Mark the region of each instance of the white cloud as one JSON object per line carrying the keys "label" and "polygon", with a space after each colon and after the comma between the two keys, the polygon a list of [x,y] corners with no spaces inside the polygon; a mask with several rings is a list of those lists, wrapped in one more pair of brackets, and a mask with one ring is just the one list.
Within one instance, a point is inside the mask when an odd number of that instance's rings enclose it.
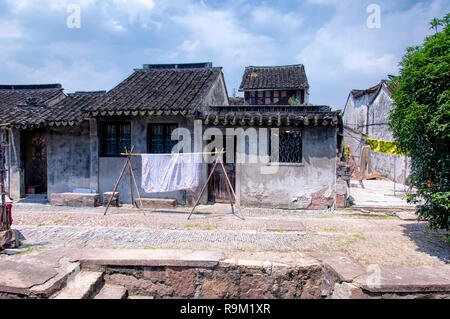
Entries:
{"label": "white cloud", "polygon": [[[242,0],[221,2],[205,0],[4,0],[10,9],[0,13],[0,60],[6,61],[0,68],[0,81],[4,83],[25,82],[29,83],[59,82],[71,90],[110,89],[142,63],[188,62],[211,61],[216,65],[222,66],[230,93],[239,86],[244,67],[248,65],[275,65],[301,63],[305,65],[312,92],[311,103],[327,103],[334,106],[344,103],[349,91],[354,88],[365,88],[376,83],[388,74],[397,73],[397,65],[407,46],[419,44],[428,33],[428,22],[435,16],[440,17],[449,10],[448,0],[432,0],[423,2],[376,0],[381,7],[381,29],[368,29],[366,25],[367,15],[366,8],[372,1],[309,0],[305,2],[279,3]],[[65,26],[66,9],[71,2],[81,6],[82,28],[70,30]]]}
{"label": "white cloud", "polygon": [[13,80],[8,83],[20,84],[41,83],[61,83],[65,89],[66,92],[70,92],[86,90],[103,90],[112,88],[122,77],[119,71],[114,68],[103,68],[97,64],[82,59],[76,60],[69,64],[64,63],[59,60],[46,61],[41,67],[30,66],[14,61],[7,61],[3,67],[3,72],[9,75]]}
{"label": "white cloud", "polygon": [[254,8],[252,8],[251,13],[251,23],[255,24],[259,26],[268,26],[274,29],[279,30],[285,30],[291,32],[295,29],[299,28],[303,22],[303,18],[300,14],[292,12],[286,13],[282,13],[279,11],[266,5]]}
{"label": "white cloud", "polygon": [[24,37],[24,33],[18,21],[12,20],[0,20],[0,31],[1,29],[0,35],[0,39],[13,39],[22,38]]}
{"label": "white cloud", "polygon": [[29,10],[42,10],[44,7],[46,11],[65,11],[70,4],[78,4],[82,9],[86,9],[95,4],[97,0],[34,0],[6,0],[6,3],[11,7],[14,14],[19,14],[22,12]]}
{"label": "white cloud", "polygon": [[368,15],[365,3],[348,5],[351,2],[337,2],[330,0],[309,0],[310,3],[336,5],[336,14],[311,36],[311,40],[300,52],[297,56],[298,61],[305,64],[307,70],[312,92],[311,101],[315,103],[329,103],[337,98],[330,96],[328,88],[340,89],[342,94],[339,98],[344,104],[350,89],[363,89],[375,84],[390,74],[398,74],[398,65],[407,47],[420,44],[428,33],[428,23],[432,16],[442,16],[438,11],[446,7],[442,1],[436,0],[431,3],[418,3],[406,9],[400,9],[390,2],[381,2],[381,29],[368,29],[365,23]]}
{"label": "white cloud", "polygon": [[199,55],[215,57],[215,60],[228,66],[244,65],[251,62],[264,61],[269,61],[275,57],[276,53],[274,40],[269,36],[261,34],[254,34],[241,25],[232,11],[210,9],[193,5],[188,7],[183,13],[179,13],[171,18],[174,23],[185,32],[188,38],[184,42],[181,48],[190,53],[192,58]]}

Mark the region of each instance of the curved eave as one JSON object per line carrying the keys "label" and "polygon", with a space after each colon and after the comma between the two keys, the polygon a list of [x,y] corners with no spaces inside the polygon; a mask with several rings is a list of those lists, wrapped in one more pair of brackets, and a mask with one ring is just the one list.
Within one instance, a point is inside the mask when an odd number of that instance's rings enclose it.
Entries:
{"label": "curved eave", "polygon": [[80,126],[83,122],[85,120],[78,121],[74,120],[76,121],[48,121],[37,123],[29,123],[25,124],[21,123],[12,123],[7,126],[9,128],[15,128],[23,130],[28,129],[50,128],[61,127],[73,127]]}
{"label": "curved eave", "polygon": [[119,116],[131,116],[135,117],[140,116],[180,116],[178,115],[185,116],[191,113],[187,110],[180,110],[174,109],[172,110],[163,109],[159,110],[101,110],[87,111],[88,117]]}
{"label": "curved eave", "polygon": [[208,114],[199,117],[205,125],[224,126],[237,126],[241,127],[244,126],[277,127],[301,127],[305,126],[328,127],[334,127],[339,125],[339,116],[336,114],[311,114],[307,115],[289,114],[280,115],[274,114],[269,115],[265,114],[241,114],[229,113],[227,114]]}

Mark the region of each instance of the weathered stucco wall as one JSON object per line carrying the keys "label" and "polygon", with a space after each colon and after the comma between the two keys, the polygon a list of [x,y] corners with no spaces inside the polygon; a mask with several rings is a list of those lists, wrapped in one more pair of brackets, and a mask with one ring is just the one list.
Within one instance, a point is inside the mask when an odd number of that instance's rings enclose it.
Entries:
{"label": "weathered stucco wall", "polygon": [[[384,84],[375,99],[373,94],[368,94],[356,100],[351,96],[348,100],[343,118],[344,124],[347,128],[344,134],[344,143],[351,146],[357,165],[360,165],[361,145],[365,143],[362,135],[352,131],[348,128],[367,134],[369,138],[378,140],[393,141],[393,134],[388,124],[389,118],[389,113],[392,108],[392,99]],[[402,156],[381,153],[371,152],[371,161],[373,170],[381,175],[399,183],[406,183],[407,178],[410,174],[410,159]],[[372,105],[366,105],[373,99]]]}
{"label": "weathered stucco wall", "polygon": [[47,165],[48,187],[48,194],[55,193],[71,192],[77,188],[90,188],[90,164],[91,166],[90,156],[89,122],[84,122],[80,127],[60,128],[53,128],[48,131],[47,138]]}
{"label": "weathered stucco wall", "polygon": [[389,113],[392,108],[392,99],[384,86],[374,101],[369,108],[369,116],[368,120],[369,124],[368,131],[369,138],[374,139],[380,140],[393,141],[393,135],[391,130],[388,124]]}
{"label": "weathered stucco wall", "polygon": [[336,128],[312,127],[307,127],[302,130],[302,154],[303,162],[299,164],[279,164],[278,168],[269,174],[262,173],[277,167],[269,163],[253,163],[237,164],[236,175],[237,192],[241,205],[246,206],[292,209],[324,209],[332,205],[335,198],[336,172]]}
{"label": "weathered stucco wall", "polygon": [[203,99],[203,100],[199,109],[203,111],[209,109],[209,106],[219,105],[220,106],[224,106],[228,105],[228,96],[224,82],[223,77],[219,76],[208,93]]}
{"label": "weathered stucco wall", "polygon": [[407,178],[411,173],[410,166],[410,160],[408,157],[391,154],[378,153],[376,152],[371,152],[372,166],[374,171],[378,172],[379,174],[399,183],[406,184]]}
{"label": "weathered stucco wall", "polygon": [[368,106],[369,102],[374,98],[373,94],[368,95],[364,95],[359,98],[355,98],[350,94],[344,110],[343,119],[343,124],[355,130],[358,130],[366,134],[367,134],[367,127],[368,121],[367,123]]}

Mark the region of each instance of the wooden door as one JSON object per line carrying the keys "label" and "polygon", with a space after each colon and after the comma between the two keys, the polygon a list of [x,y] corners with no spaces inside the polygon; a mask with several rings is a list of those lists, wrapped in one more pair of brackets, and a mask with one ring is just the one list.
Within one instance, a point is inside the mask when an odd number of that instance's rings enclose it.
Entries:
{"label": "wooden door", "polygon": [[32,132],[26,132],[23,138],[25,170],[25,188],[26,194],[43,194],[47,193],[47,147],[45,133],[40,131],[34,131]]}
{"label": "wooden door", "polygon": [[[208,195],[209,201],[216,202],[223,202],[229,203],[230,198],[228,193],[225,176],[222,168],[220,164],[218,164],[212,176],[208,189]],[[224,167],[233,189],[235,188],[235,156],[233,156],[231,162],[227,162],[227,156],[223,156]],[[234,138],[227,138],[227,145],[224,144],[226,152],[231,152],[236,153],[234,151],[235,147],[229,144]],[[209,172],[213,168],[214,164],[209,164]]]}

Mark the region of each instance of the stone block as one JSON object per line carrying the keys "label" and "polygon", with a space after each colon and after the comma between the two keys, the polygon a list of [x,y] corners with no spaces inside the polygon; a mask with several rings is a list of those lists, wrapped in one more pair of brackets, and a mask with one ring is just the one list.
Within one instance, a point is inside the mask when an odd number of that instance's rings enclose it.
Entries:
{"label": "stone block", "polygon": [[[111,201],[110,206],[113,207],[118,207],[120,206],[120,202],[119,198],[120,194],[119,192],[115,192],[114,195],[113,199]],[[113,194],[114,193],[112,192],[104,192],[103,195],[103,206],[106,207],[109,201]]]}
{"label": "stone block", "polygon": [[176,199],[172,199],[152,198],[138,198],[134,201],[139,208],[142,200],[142,208],[146,209],[159,209],[163,208],[172,209],[176,207],[177,203]]}
{"label": "stone block", "polygon": [[238,298],[239,289],[237,285],[232,282],[229,278],[214,278],[210,280],[204,280],[202,289],[202,293],[201,298],[208,299],[231,299]]}
{"label": "stone block", "polygon": [[12,229],[0,232],[0,250],[6,249],[17,248],[21,245],[20,239],[24,237],[16,230]]}
{"label": "stone block", "polygon": [[95,194],[73,193],[54,193],[50,195],[50,202],[52,206],[59,206],[82,207],[95,207],[100,206],[99,201],[100,203],[100,198],[99,194]]}
{"label": "stone block", "polygon": [[169,269],[168,271],[175,297],[188,297],[193,295],[195,291],[195,278],[192,269],[181,270],[175,269]]}
{"label": "stone block", "polygon": [[274,297],[271,292],[271,288],[272,288],[274,284],[274,280],[270,276],[266,276],[261,274],[255,274],[253,275],[246,275],[242,276],[240,282],[241,294],[239,297],[243,299],[273,299]]}
{"label": "stone block", "polygon": [[150,267],[144,267],[143,274],[143,278],[151,280],[153,282],[165,282],[166,278],[166,271],[164,270],[154,270]]}
{"label": "stone block", "polygon": [[129,275],[119,274],[112,274],[108,275],[105,275],[105,282],[109,284],[117,285],[125,287],[131,295],[139,295],[159,297],[161,298],[171,296],[173,292],[172,288],[166,285],[157,283],[153,283],[152,281],[143,279],[138,279],[133,276]]}

